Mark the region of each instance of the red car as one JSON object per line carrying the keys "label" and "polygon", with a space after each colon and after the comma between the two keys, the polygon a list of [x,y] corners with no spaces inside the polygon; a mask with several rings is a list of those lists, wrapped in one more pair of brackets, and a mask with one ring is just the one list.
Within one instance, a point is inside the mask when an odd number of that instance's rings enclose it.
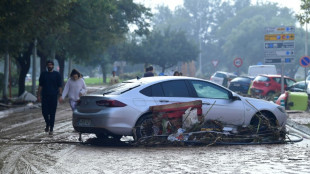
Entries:
{"label": "red car", "polygon": [[[253,81],[252,85],[250,89],[251,95],[267,96],[271,96],[276,93],[279,92],[281,92],[281,75],[258,75]],[[284,89],[292,85],[296,82],[294,79],[284,76]]]}

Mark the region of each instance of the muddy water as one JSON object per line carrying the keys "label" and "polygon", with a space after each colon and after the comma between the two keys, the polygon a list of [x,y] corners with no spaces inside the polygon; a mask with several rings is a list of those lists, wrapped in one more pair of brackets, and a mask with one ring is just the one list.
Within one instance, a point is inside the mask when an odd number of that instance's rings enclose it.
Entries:
{"label": "muddy water", "polygon": [[82,135],[85,143],[78,143],[78,134],[73,130],[71,122],[71,111],[67,103],[59,106],[57,112],[54,136],[50,136],[44,133],[44,122],[40,109],[34,109],[21,113],[16,113],[0,119],[0,173],[6,174],[11,173],[123,173],[233,173],[310,173],[310,140],[306,139],[301,142],[292,144],[254,145],[217,146],[183,147],[133,147],[123,142],[119,143],[111,142],[101,142],[91,134]]}

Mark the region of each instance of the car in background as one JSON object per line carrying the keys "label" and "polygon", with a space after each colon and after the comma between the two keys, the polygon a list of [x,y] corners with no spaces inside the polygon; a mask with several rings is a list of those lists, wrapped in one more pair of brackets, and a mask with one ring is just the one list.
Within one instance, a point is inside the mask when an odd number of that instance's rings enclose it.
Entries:
{"label": "car in background", "polygon": [[307,89],[309,82],[305,81],[307,82],[303,81],[300,81],[295,83],[291,86],[287,87],[287,90],[293,92],[307,92]]}
{"label": "car in background", "polygon": [[285,129],[285,124],[288,116],[283,107],[263,100],[251,98],[243,97],[235,93],[224,87],[209,81],[197,78],[181,76],[157,76],[128,80],[111,86],[99,91],[95,94],[91,94],[81,97],[76,108],[73,112],[73,116],[72,123],[75,130],[80,133],[94,133],[99,138],[105,139],[109,137],[119,138],[123,135],[129,136],[133,136],[137,139],[146,136],[152,136],[153,132],[143,125],[152,124],[152,114],[149,110],[150,106],[162,105],[183,102],[189,102],[197,100],[202,100],[202,113],[204,116],[204,120],[215,120],[219,121],[225,126],[247,126],[252,125],[258,127],[260,123],[258,119],[257,114],[263,113],[270,121],[274,125],[280,130]]}
{"label": "car in background", "polygon": [[228,88],[233,91],[239,94],[246,94],[244,95],[248,94],[248,91],[252,81],[254,78],[249,77],[245,76],[239,76],[241,77],[237,77],[231,80]]}
{"label": "car in background", "polygon": [[235,74],[222,71],[217,71],[211,76],[210,81],[211,81],[220,85],[225,86],[223,87],[228,87],[231,80],[235,78],[236,77],[238,76],[236,75]]}
{"label": "car in background", "polygon": [[[251,88],[250,86],[250,91],[251,95],[272,97],[275,93],[281,92],[281,75],[258,75],[253,81]],[[284,89],[286,89],[294,84],[296,81],[290,77],[284,76]]]}
{"label": "car in background", "polygon": [[310,80],[310,76],[309,74],[306,78],[306,82],[309,82]]}

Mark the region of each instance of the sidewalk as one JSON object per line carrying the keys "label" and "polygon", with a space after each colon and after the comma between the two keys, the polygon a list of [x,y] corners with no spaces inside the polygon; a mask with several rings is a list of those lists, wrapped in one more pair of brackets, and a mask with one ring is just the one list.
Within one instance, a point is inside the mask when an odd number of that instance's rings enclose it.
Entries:
{"label": "sidewalk", "polygon": [[287,121],[287,125],[288,125],[308,135],[310,135],[310,128],[308,126],[304,126],[307,124],[310,125],[310,113],[306,111],[295,111],[287,110],[289,117]]}

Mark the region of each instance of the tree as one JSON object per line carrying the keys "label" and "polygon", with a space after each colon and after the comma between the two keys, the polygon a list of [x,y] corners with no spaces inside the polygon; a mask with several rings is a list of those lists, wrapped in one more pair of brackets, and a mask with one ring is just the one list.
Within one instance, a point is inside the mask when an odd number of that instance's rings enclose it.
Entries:
{"label": "tree", "polygon": [[132,61],[143,63],[148,63],[160,66],[162,68],[161,72],[165,72],[166,69],[175,66],[179,62],[187,62],[196,59],[199,52],[195,44],[194,44],[188,40],[184,32],[171,30],[170,28],[166,28],[163,32],[156,30],[154,31],[143,40],[141,44],[136,46],[135,55],[133,53]]}
{"label": "tree", "polygon": [[[103,64],[101,65],[110,63],[106,56],[103,63],[102,57],[107,54],[108,48],[126,39],[125,35],[129,30],[129,25],[137,25],[135,32],[140,35],[147,34],[149,25],[147,20],[151,15],[149,12],[150,9],[144,7],[144,6],[136,4],[131,0],[110,1],[106,0],[101,0],[83,1],[81,0],[74,4],[68,16],[69,32],[64,34],[59,41],[59,46],[66,54],[61,55],[73,58],[75,61],[81,63],[100,62]],[[105,77],[104,72],[103,75]]]}
{"label": "tree", "polygon": [[63,77],[64,62],[67,57],[75,58],[78,61],[82,62],[91,59],[96,55],[101,54],[111,44],[124,39],[124,35],[129,29],[129,25],[136,25],[136,32],[139,34],[144,34],[148,32],[148,24],[147,20],[151,15],[148,8],[141,5],[136,4],[131,0],[48,0],[44,1],[38,0],[32,0],[28,1],[20,0],[5,0],[0,2],[0,54],[10,54],[15,57],[21,69],[19,83],[20,86],[19,93],[23,93],[26,73],[29,71],[30,56],[29,52],[32,48],[35,40],[38,40],[38,54],[41,58],[41,71],[45,70],[45,60],[49,58],[53,59],[57,59],[60,66],[60,71]]}
{"label": "tree", "polygon": [[[289,9],[285,8],[281,8],[276,5],[278,4],[265,3],[267,4],[261,4],[244,8],[237,13],[235,17],[231,18],[221,25],[221,28],[216,35],[220,38],[219,42],[221,47],[222,53],[220,58],[221,62],[228,62],[220,65],[223,67],[232,67],[227,70],[234,71],[232,64],[235,57],[242,57],[244,65],[240,69],[241,71],[246,72],[249,65],[257,64],[259,62],[264,62],[264,41],[263,37],[264,35],[265,27],[286,26],[294,26],[296,21],[292,13]],[[294,65],[287,65],[287,67],[291,67],[292,70]],[[299,42],[296,37],[295,43]],[[299,52],[296,49],[295,52]],[[297,47],[294,48],[298,49]]]}

